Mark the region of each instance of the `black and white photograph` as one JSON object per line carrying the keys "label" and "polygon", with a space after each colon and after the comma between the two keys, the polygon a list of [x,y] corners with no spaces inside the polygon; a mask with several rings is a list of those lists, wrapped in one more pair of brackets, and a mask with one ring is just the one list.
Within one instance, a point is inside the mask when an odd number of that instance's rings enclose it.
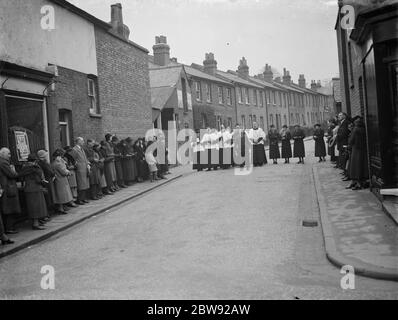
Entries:
{"label": "black and white photograph", "polygon": [[139,319],[240,318],[266,314],[255,302],[274,300],[398,300],[398,0],[0,0],[0,301],[31,300],[121,300],[145,302],[129,310]]}

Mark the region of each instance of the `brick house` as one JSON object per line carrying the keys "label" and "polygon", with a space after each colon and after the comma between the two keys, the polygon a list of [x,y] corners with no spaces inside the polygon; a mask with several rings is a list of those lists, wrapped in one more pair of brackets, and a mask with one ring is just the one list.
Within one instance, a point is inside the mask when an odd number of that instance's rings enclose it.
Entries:
{"label": "brick house", "polygon": [[189,83],[191,87],[192,97],[194,128],[196,130],[204,129],[210,127],[220,130],[221,124],[233,128],[237,122],[235,104],[235,92],[234,87],[231,82],[225,80],[218,76],[219,72],[217,69],[217,62],[214,58],[213,52],[206,54],[203,66],[195,64],[185,67],[189,79]]}
{"label": "brick house", "polygon": [[[359,116],[364,117],[367,134],[369,172],[372,191],[382,200],[395,196],[395,204],[398,193],[398,99],[397,85],[398,73],[398,36],[396,27],[398,23],[398,3],[393,0],[365,0],[361,1],[339,1],[339,6],[335,28],[337,36],[340,76],[340,85],[342,105],[342,111],[347,113],[350,117]],[[345,4],[351,5],[355,12],[355,24],[353,29],[343,28],[341,23],[344,16],[340,11]]]}

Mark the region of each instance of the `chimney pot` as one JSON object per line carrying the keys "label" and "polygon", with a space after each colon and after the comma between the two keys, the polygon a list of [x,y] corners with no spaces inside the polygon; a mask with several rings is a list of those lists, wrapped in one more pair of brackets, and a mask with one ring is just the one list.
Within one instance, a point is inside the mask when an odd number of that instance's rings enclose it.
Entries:
{"label": "chimney pot", "polygon": [[215,76],[217,71],[217,62],[214,57],[214,54],[212,53],[206,53],[205,56],[205,60],[203,61],[204,71],[209,74]]}
{"label": "chimney pot", "polygon": [[116,3],[116,4],[111,5],[111,20],[110,24],[112,25],[112,32],[122,37],[126,40],[130,39],[129,38],[130,32],[129,28],[123,23],[122,5],[120,3]]}

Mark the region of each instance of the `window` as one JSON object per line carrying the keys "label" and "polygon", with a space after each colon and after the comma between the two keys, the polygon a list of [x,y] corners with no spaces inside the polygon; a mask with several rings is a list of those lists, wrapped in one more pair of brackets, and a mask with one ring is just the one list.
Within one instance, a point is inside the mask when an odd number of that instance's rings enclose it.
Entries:
{"label": "window", "polygon": [[207,118],[206,114],[202,113],[201,116],[201,126],[203,129],[207,127],[208,126],[207,123]]}
{"label": "window", "polygon": [[237,87],[238,101],[238,102],[242,104],[243,103],[242,96],[242,89],[241,87]]}
{"label": "window", "polygon": [[223,87],[220,87],[219,85],[218,90],[218,100],[219,104],[223,104],[224,102],[223,91]]}
{"label": "window", "polygon": [[232,122],[232,118],[230,117],[228,117],[227,122],[227,126],[231,128],[232,128],[233,124]]}
{"label": "window", "polygon": [[273,125],[274,123],[274,118],[272,114],[270,116],[270,124]]}
{"label": "window", "polygon": [[232,99],[231,101],[232,93],[231,88],[227,88],[227,105],[232,105]]}
{"label": "window", "polygon": [[211,103],[212,99],[211,94],[211,85],[208,83],[206,83],[206,102]]}
{"label": "window", "polygon": [[196,83],[195,81],[195,86],[196,100],[198,101],[202,101],[201,87],[201,83],[197,81]]}
{"label": "window", "polygon": [[279,105],[282,106],[282,95],[280,91],[279,94]]}
{"label": "window", "polygon": [[311,124],[309,112],[307,112],[307,119],[309,124]]}
{"label": "window", "polygon": [[249,90],[248,88],[244,88],[245,103],[248,104],[250,103],[249,96]]}
{"label": "window", "polygon": [[282,124],[287,125],[288,124],[287,121],[287,117],[288,116],[284,115],[284,123]]}
{"label": "window", "polygon": [[246,123],[244,114],[243,116],[242,114],[241,119],[243,129],[247,128],[246,127]]}
{"label": "window", "polygon": [[70,146],[72,141],[71,136],[71,126],[72,112],[69,110],[64,109],[60,109],[59,112],[59,119],[60,133],[60,137],[61,147],[63,148],[67,146]]}
{"label": "window", "polygon": [[276,93],[277,92],[273,91],[273,104],[276,105]]}
{"label": "window", "polygon": [[97,100],[96,79],[90,79],[89,77],[88,82],[88,95],[90,99],[90,108],[89,110],[91,114],[100,114],[100,113]]}
{"label": "window", "polygon": [[187,93],[186,82],[185,78],[181,78],[182,89],[183,101],[183,108],[184,112],[188,112],[188,106]]}
{"label": "window", "polygon": [[220,131],[221,129],[222,121],[221,116],[217,116],[216,120],[217,124],[217,130]]}
{"label": "window", "polygon": [[259,91],[259,106],[262,107],[263,107],[263,91]]}
{"label": "window", "polygon": [[290,124],[293,124],[294,118],[294,116],[292,112],[290,115]]}
{"label": "window", "polygon": [[305,125],[306,125],[305,120],[305,118],[303,114],[302,117],[302,124]]}
{"label": "window", "polygon": [[252,128],[253,124],[253,119],[252,115],[249,115],[249,128]]}
{"label": "window", "polygon": [[257,90],[253,90],[254,104],[256,107],[258,104],[258,92]]}
{"label": "window", "polygon": [[253,122],[257,122],[257,120],[256,115],[253,115]]}
{"label": "window", "polygon": [[260,120],[260,125],[261,129],[265,130],[263,129],[265,129],[264,126],[264,119],[261,115]]}

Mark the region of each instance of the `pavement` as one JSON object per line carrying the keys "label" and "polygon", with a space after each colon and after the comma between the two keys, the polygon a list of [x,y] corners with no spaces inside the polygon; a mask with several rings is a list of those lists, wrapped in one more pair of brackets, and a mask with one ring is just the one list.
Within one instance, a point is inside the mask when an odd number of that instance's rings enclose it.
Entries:
{"label": "pavement", "polygon": [[314,164],[313,171],[318,201],[327,257],[332,263],[340,267],[346,265],[353,266],[356,274],[379,279],[398,281],[398,229],[394,221],[383,211],[382,204],[368,189],[357,191],[344,189],[349,183],[341,181],[340,170],[334,169],[331,164]]}
{"label": "pavement", "polygon": [[171,174],[166,176],[167,179],[154,182],[146,181],[141,183],[137,183],[130,187],[121,190],[112,195],[107,196],[98,201],[91,201],[89,204],[70,210],[67,215],[53,215],[50,222],[45,225],[46,230],[40,231],[36,231],[32,230],[28,221],[19,225],[19,234],[9,236],[15,243],[11,245],[4,246],[0,246],[0,259],[4,257],[36,244],[53,236],[82,222],[98,215],[106,212],[133,199],[141,196],[155,189],[163,186],[181,177],[185,174],[192,173],[192,166],[179,166],[170,169]]}

